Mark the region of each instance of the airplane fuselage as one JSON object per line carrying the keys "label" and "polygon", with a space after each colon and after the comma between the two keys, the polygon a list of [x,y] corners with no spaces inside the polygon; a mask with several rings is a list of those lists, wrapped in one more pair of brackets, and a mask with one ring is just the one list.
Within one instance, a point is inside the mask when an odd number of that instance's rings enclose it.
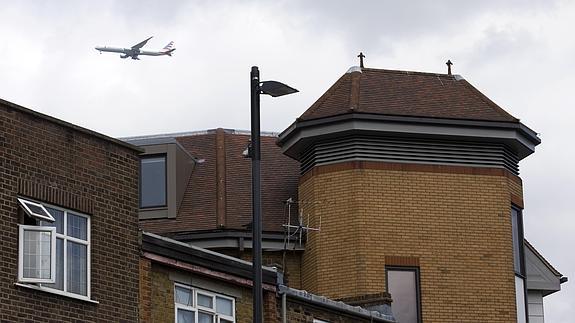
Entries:
{"label": "airplane fuselage", "polygon": [[103,52],[109,52],[122,53],[130,56],[134,55],[138,55],[155,56],[167,55],[166,52],[156,51],[145,51],[137,49],[126,48],[122,48],[110,47],[105,46],[103,47],[96,47],[95,49],[100,51]]}
{"label": "airplane fuselage", "polygon": [[176,49],[172,47],[174,42],[171,42],[167,45],[160,51],[145,51],[141,49],[151,37],[130,48],[123,48],[103,46],[95,47],[95,49],[101,52],[108,52],[119,53],[124,54],[119,57],[124,58],[130,57],[133,59],[138,59],[138,56],[142,55],[149,56],[161,56],[166,55],[171,56],[171,53]]}

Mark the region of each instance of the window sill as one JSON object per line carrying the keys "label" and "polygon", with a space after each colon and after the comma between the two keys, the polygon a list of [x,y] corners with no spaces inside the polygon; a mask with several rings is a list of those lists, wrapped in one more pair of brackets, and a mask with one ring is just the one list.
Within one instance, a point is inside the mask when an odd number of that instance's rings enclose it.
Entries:
{"label": "window sill", "polygon": [[54,289],[33,285],[22,283],[14,283],[14,285],[21,287],[40,291],[44,292],[58,295],[83,301],[94,304],[99,304],[99,302],[91,299],[87,297]]}

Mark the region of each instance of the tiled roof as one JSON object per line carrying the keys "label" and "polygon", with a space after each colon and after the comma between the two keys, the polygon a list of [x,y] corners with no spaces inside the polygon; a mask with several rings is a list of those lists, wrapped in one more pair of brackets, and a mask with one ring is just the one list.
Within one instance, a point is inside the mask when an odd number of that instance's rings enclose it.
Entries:
{"label": "tiled roof", "polygon": [[452,75],[364,68],[359,71],[346,73],[329,89],[306,111],[302,114],[299,120],[310,120],[350,113],[364,113],[384,115],[454,119],[507,122],[520,122],[516,118],[509,114],[458,75]]}
{"label": "tiled roof", "polygon": [[[250,136],[244,132],[219,129],[187,135],[173,136],[190,154],[199,160],[204,158],[205,162],[196,165],[191,177],[176,218],[172,219],[141,220],[140,225],[145,230],[160,234],[206,230],[229,229],[246,230],[252,219],[251,200],[251,159],[242,155],[250,140]],[[280,149],[275,143],[278,137],[267,135],[261,137],[262,151],[261,171],[262,177],[262,210],[264,231],[283,231],[284,217],[284,201],[291,197],[297,201],[297,187],[299,175],[299,163],[282,154]],[[224,173],[221,177],[225,188],[223,198],[225,202],[219,206],[226,226],[220,228],[217,221],[218,211],[218,193],[217,178],[218,165],[217,142],[218,130],[223,137],[223,162],[225,167],[218,167]]]}

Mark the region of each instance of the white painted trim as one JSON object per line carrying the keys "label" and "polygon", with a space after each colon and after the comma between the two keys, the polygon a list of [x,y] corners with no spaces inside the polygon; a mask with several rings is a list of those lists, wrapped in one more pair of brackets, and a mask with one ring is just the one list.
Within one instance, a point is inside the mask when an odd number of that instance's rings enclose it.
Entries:
{"label": "white painted trim", "polygon": [[[55,220],[52,216],[44,206],[43,204],[26,199],[18,197],[17,198],[17,199],[19,203],[24,210],[30,217],[50,222],[54,222]],[[46,215],[35,213],[29,208],[28,204],[41,208],[43,212],[45,212]]]}
{"label": "white painted trim", "polygon": [[[19,254],[19,281],[27,283],[55,283],[56,265],[56,239],[60,239],[64,240],[63,247],[63,290],[52,288],[47,286],[37,285],[25,285],[27,287],[65,296],[83,300],[90,301],[91,297],[91,217],[83,213],[47,203],[40,204],[43,208],[47,207],[59,210],[63,212],[63,233],[57,233],[55,227],[29,226],[35,228],[48,228],[53,229],[54,234],[53,251],[53,259],[52,263],[55,267],[52,271],[54,280],[49,281],[43,280],[41,281],[21,280],[22,260]],[[86,267],[86,296],[68,292],[67,274],[67,261],[68,263],[67,249],[68,241],[87,246],[87,251],[86,256],[87,260]],[[68,235],[68,215],[69,213],[86,219],[86,240],[73,237]],[[21,248],[19,243],[19,253]],[[36,204],[39,202],[33,202]]]}
{"label": "white painted trim", "polygon": [[[195,312],[195,321],[198,322],[198,313],[203,312],[214,315],[214,320],[219,323],[221,318],[228,321],[236,322],[236,313],[235,298],[220,294],[216,292],[209,291],[191,286],[175,282],[174,286],[175,322],[177,323],[177,312],[178,308]],[[182,288],[189,290],[192,294],[192,306],[176,303],[175,298],[175,292],[176,286]],[[230,316],[223,314],[217,312],[217,297],[218,297],[232,301],[232,310],[233,316]],[[198,305],[198,293],[203,295],[212,297],[213,308],[209,308]]]}
{"label": "white painted trim", "polygon": [[[18,282],[41,283],[55,283],[56,265],[56,228],[54,227],[37,226],[29,225],[19,225],[18,261]],[[50,278],[48,279],[32,278],[24,277],[23,270],[24,244],[24,231],[33,231],[50,232]]]}
{"label": "white painted trim", "polygon": [[60,290],[49,288],[43,286],[27,284],[23,283],[15,283],[14,285],[21,287],[40,291],[67,297],[76,299],[88,302],[90,303],[99,304],[99,302],[83,296],[81,295],[65,292],[64,292]]}

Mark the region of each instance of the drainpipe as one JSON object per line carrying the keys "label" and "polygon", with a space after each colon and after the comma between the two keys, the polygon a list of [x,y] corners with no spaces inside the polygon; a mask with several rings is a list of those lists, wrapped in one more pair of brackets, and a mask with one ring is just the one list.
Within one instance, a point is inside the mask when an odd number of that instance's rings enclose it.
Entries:
{"label": "drainpipe", "polygon": [[287,323],[287,297],[285,292],[283,293],[282,294],[282,323]]}

